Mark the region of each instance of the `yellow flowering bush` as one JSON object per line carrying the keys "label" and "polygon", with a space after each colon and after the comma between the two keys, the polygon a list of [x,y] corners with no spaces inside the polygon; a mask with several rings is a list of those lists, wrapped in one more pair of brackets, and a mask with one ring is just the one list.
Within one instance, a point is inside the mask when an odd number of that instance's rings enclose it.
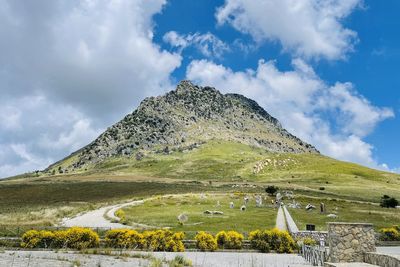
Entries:
{"label": "yellow flowering bush", "polygon": [[296,244],[293,239],[287,231],[282,231],[275,228],[271,230],[257,230],[253,231],[249,234],[249,238],[251,243],[252,248],[260,250],[262,252],[269,252],[270,250],[274,250],[279,253],[292,253],[295,248],[296,248]]}
{"label": "yellow flowering bush", "polygon": [[55,248],[62,248],[66,247],[66,235],[67,231],[54,231],[54,236],[53,245],[51,245]]}
{"label": "yellow flowering bush", "polygon": [[271,230],[271,248],[277,252],[280,253],[292,253],[293,251],[296,247],[296,245],[293,239],[287,231],[282,231],[276,228],[275,228]]}
{"label": "yellow flowering bush", "polygon": [[229,231],[227,232],[223,231],[219,231],[221,232],[217,233],[216,238],[218,245],[223,248],[232,249],[240,249],[242,248],[242,244],[244,237],[243,235],[235,231]]}
{"label": "yellow flowering bush", "polygon": [[250,232],[249,237],[250,243],[252,248],[260,251],[264,253],[268,253],[271,249],[270,245],[271,241],[271,236],[270,231],[266,230],[257,230]]}
{"label": "yellow flowering bush", "polygon": [[65,241],[64,243],[66,247],[74,249],[83,249],[97,247],[99,246],[99,237],[97,233],[90,229],[78,227],[72,227],[65,231]]}
{"label": "yellow flowering bush", "polygon": [[304,237],[304,238],[297,240],[300,242],[304,244],[304,245],[313,246],[317,245],[317,243],[315,239],[308,237]]}
{"label": "yellow flowering bush", "polygon": [[[44,242],[47,246],[46,240],[48,240],[50,236],[46,233],[45,235],[44,231],[31,230],[26,232],[25,232],[22,237],[21,247],[26,248],[37,248],[44,247]],[[42,235],[45,239],[45,240],[42,241]]]}
{"label": "yellow flowering bush", "polygon": [[44,230],[40,231],[34,230],[27,231],[22,237],[21,247],[26,248],[61,248],[65,247],[75,249],[82,249],[95,247],[99,246],[99,237],[97,233],[90,229],[74,227],[67,230],[59,231],[48,231]]}
{"label": "yellow flowering bush", "polygon": [[215,237],[214,239],[214,236],[206,232],[202,231],[199,231],[195,237],[196,243],[196,247],[202,251],[213,251],[217,250],[217,241]]}
{"label": "yellow flowering bush", "polygon": [[131,248],[135,249],[137,248],[141,248],[143,244],[143,235],[134,230],[124,229],[115,229],[107,232],[105,236],[105,242],[108,247],[119,248]]}
{"label": "yellow flowering bush", "polygon": [[143,232],[143,241],[142,245],[144,249],[155,251],[163,251],[180,252],[184,252],[184,245],[182,241],[184,237],[184,232],[177,232],[175,233],[169,230],[156,230],[154,231],[147,231]]}
{"label": "yellow flowering bush", "polygon": [[400,241],[400,233],[397,227],[390,227],[388,228],[383,228],[379,230],[380,235],[380,239],[384,241]]}

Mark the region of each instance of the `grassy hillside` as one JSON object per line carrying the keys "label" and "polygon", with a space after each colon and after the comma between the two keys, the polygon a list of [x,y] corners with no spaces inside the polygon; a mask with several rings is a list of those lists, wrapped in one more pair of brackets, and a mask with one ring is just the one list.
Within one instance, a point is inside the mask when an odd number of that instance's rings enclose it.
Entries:
{"label": "grassy hillside", "polygon": [[[400,175],[384,172],[368,168],[355,164],[336,160],[317,154],[305,154],[271,153],[263,149],[253,147],[239,143],[215,140],[206,143],[190,151],[184,152],[174,152],[169,154],[159,153],[149,153],[141,160],[137,160],[133,157],[116,157],[108,159],[99,164],[89,166],[86,172],[80,173],[76,176],[72,175],[72,178],[104,176],[130,177],[168,178],[175,180],[201,181],[205,182],[212,181],[216,183],[240,183],[247,182],[263,184],[275,184],[281,187],[306,191],[318,194],[322,193],[330,196],[378,202],[380,197],[385,194],[400,198]],[[255,166],[268,161],[269,163],[255,173]],[[56,173],[59,167],[69,163],[70,159],[53,167]],[[63,177],[70,179],[72,174],[67,174]]]}
{"label": "grassy hillside", "polygon": [[[58,173],[59,168],[70,162],[71,158],[51,166],[55,174],[37,173],[0,181],[0,234],[2,226],[10,227],[23,226],[40,226],[56,224],[63,216],[71,216],[85,210],[93,209],[98,206],[130,199],[170,193],[203,192],[245,192],[262,193],[266,185],[276,185],[282,189],[293,190],[303,204],[310,202],[318,206],[320,201],[324,201],[330,206],[339,205],[342,211],[341,219],[378,222],[379,226],[390,225],[400,222],[399,210],[384,209],[377,206],[381,196],[386,194],[400,199],[400,175],[378,171],[354,164],[335,160],[318,154],[293,154],[271,153],[265,150],[234,142],[214,140],[206,143],[197,148],[184,152],[174,152],[169,154],[149,152],[143,159],[138,160],[134,157],[118,157],[110,158],[101,163],[88,166],[86,170],[75,173]],[[309,222],[317,224],[320,229],[329,218],[321,216],[311,216],[302,210],[294,210],[293,215],[301,226]],[[254,168],[258,165],[264,168]],[[268,218],[273,221],[274,216]]]}

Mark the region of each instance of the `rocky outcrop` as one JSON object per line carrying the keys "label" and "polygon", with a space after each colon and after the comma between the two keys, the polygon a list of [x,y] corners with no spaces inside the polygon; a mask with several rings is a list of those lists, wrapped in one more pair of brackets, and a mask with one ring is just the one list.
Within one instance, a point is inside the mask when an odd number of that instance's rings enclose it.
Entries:
{"label": "rocky outcrop", "polygon": [[197,147],[211,139],[215,139],[239,142],[253,146],[260,147],[273,152],[306,153],[319,153],[313,146],[304,142],[283,129],[279,121],[270,115],[254,101],[238,94],[223,94],[211,87],[201,87],[193,84],[189,81],[181,81],[176,89],[162,96],[150,97],[143,100],[137,109],[117,123],[110,127],[90,144],[74,154],[78,158],[71,165],[72,169],[81,168],[86,164],[99,162],[106,158],[114,156],[124,156],[141,158],[144,152],[169,153],[175,150],[190,150]]}

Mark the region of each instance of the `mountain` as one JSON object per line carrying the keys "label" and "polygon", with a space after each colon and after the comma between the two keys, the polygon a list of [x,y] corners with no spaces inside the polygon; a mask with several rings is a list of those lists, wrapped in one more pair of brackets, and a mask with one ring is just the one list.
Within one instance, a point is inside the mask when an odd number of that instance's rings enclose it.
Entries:
{"label": "mountain", "polygon": [[123,182],[151,182],[151,187],[159,183],[167,187],[171,184],[204,185],[222,186],[221,190],[234,190],[238,186],[264,186],[270,184],[309,195],[379,202],[381,195],[387,195],[400,198],[400,175],[372,169],[352,163],[340,161],[321,155],[315,148],[286,131],[281,124],[254,101],[243,96],[235,94],[223,94],[214,88],[197,86],[188,81],[182,81],[177,85],[176,89],[161,96],[145,98],[137,109],[109,128],[91,143],[62,160],[51,165],[47,169],[10,178],[10,183],[34,184],[43,183],[48,187],[56,186],[60,183],[68,187],[73,184],[78,183],[86,186],[87,181],[94,189],[103,184],[104,188],[94,190],[99,197],[115,182],[119,188],[124,188]]}
{"label": "mountain", "polygon": [[71,171],[100,162],[108,158],[121,156],[140,158],[147,152],[151,151],[155,152],[160,151],[165,152],[189,150],[214,139],[237,142],[264,149],[271,152],[288,153],[319,153],[314,147],[291,134],[282,127],[278,120],[269,114],[254,101],[238,94],[223,94],[211,87],[201,87],[193,84],[189,81],[184,80],[177,85],[176,89],[158,97],[150,97],[143,100],[137,109],[117,123],[110,127],[95,140],[91,143],[73,154],[73,159],[65,170]]}

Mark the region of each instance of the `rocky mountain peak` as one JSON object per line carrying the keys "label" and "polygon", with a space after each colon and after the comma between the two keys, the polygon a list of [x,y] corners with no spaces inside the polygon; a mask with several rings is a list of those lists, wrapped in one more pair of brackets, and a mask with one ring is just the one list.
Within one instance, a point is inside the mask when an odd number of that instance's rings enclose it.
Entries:
{"label": "rocky mountain peak", "polygon": [[254,101],[238,94],[223,94],[214,88],[198,86],[187,80],[182,80],[175,89],[162,96],[150,97],[143,100],[137,109],[117,123],[110,127],[90,144],[74,154],[78,156],[78,160],[71,164],[71,168],[80,168],[86,164],[101,161],[106,158],[114,156],[132,157],[144,151],[148,153],[159,151],[169,151],[178,150],[183,151],[200,145],[210,140],[221,140],[244,143],[252,146],[261,147],[273,152],[304,153],[319,153],[315,148],[292,135],[282,128],[280,123]]}

